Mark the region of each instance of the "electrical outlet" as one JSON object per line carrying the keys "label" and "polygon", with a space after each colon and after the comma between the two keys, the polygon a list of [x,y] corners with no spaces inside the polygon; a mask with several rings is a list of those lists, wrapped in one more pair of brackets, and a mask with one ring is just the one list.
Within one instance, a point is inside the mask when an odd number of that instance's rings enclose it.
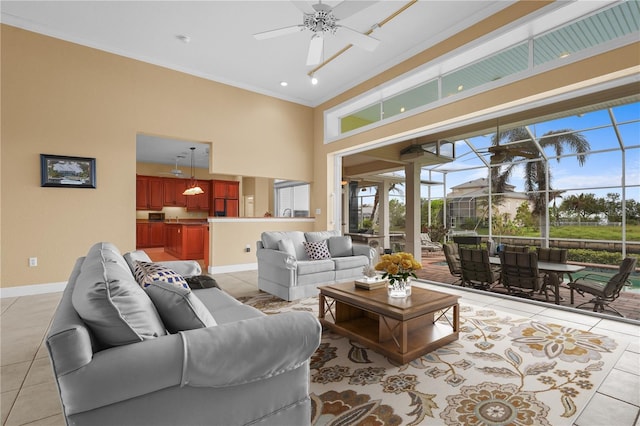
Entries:
{"label": "electrical outlet", "polygon": [[29,260],[29,266],[32,267],[36,267],[37,265],[37,257],[30,257]]}
{"label": "electrical outlet", "polygon": [[251,247],[250,244],[247,244],[245,248],[245,252],[249,253],[251,251]]}

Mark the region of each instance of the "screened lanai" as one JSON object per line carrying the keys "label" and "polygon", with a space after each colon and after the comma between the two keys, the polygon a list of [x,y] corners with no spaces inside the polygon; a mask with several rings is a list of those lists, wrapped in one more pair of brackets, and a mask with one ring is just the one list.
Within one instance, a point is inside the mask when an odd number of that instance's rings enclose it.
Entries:
{"label": "screened lanai", "polygon": [[[369,232],[383,236],[396,235],[396,240],[380,238],[383,248],[411,251],[418,255],[419,231],[429,232],[432,238],[444,244],[457,235],[478,235],[484,243],[491,241],[493,250],[500,244],[568,248],[570,261],[599,266],[597,270],[611,273],[625,256],[640,257],[640,103],[637,97],[628,97],[519,122],[501,123],[497,119],[494,128],[456,136],[452,134],[431,143],[414,140],[399,149],[407,164],[395,170],[349,179],[350,192],[358,194],[357,205],[351,205],[351,218],[357,219],[357,225],[349,228],[352,232],[363,227]],[[407,176],[419,176],[420,202],[407,198],[412,192]],[[420,205],[419,225],[411,225],[407,212],[412,204]],[[635,273],[627,291],[640,292],[640,281]],[[356,168],[346,159],[345,173]],[[402,245],[396,244],[401,233],[405,238]],[[419,166],[419,174],[415,172],[417,162]]]}
{"label": "screened lanai", "polygon": [[[473,42],[443,54],[389,82],[325,111],[325,145],[345,139],[360,142],[348,151],[336,151],[334,182],[343,194],[334,212],[335,221],[348,234],[367,233],[365,241],[374,240],[380,249],[408,251],[420,256],[422,233],[443,244],[460,235],[475,235],[492,251],[502,244],[567,248],[570,262],[594,265],[611,273],[627,256],[640,257],[640,100],[637,68],[580,81],[581,69],[573,66],[588,58],[597,58],[636,42],[640,28],[638,2],[617,2],[557,2],[529,20],[515,22]],[[640,283],[637,274],[632,278],[640,295]]]}
{"label": "screened lanai", "polygon": [[[598,248],[617,251],[622,255],[640,253],[640,104],[636,98],[626,98],[522,122],[502,124],[496,119],[496,127],[484,132],[450,137],[433,142],[408,145],[403,151],[429,154],[423,161],[432,163],[420,167],[421,229],[444,228],[443,238],[459,233],[475,233],[496,241],[503,239],[522,240],[541,246],[558,245],[579,248]],[[355,179],[359,194],[357,209],[362,219],[363,206],[370,212],[376,203],[376,217],[368,219],[378,224],[378,231],[386,225],[380,223],[379,191],[383,181],[389,182],[386,197],[406,206],[404,167],[397,170]],[[392,231],[400,231],[397,223]]]}

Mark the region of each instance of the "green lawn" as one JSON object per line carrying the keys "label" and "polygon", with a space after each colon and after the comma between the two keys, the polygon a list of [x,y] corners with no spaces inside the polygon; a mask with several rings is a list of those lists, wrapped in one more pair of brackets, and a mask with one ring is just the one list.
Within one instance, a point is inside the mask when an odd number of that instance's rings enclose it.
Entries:
{"label": "green lawn", "polygon": [[[622,237],[622,232],[621,227],[607,226],[552,226],[550,230],[550,238],[597,240],[621,241]],[[569,260],[573,261],[606,265],[618,265],[622,259],[620,253],[614,253],[603,250],[578,249],[569,249]],[[627,225],[627,241],[632,241],[636,242],[640,241],[640,225]],[[540,237],[539,231],[532,229],[526,229],[519,237]],[[488,235],[488,228],[477,229],[479,235]],[[637,275],[634,279],[634,288],[640,288]],[[630,256],[639,257],[638,254],[631,253]]]}
{"label": "green lawn", "polygon": [[[622,227],[606,226],[552,226],[550,230],[550,238],[557,238],[590,239],[599,240],[622,240]],[[640,225],[627,225],[627,233],[626,237],[627,241],[640,241]],[[534,231],[529,235],[537,235]]]}
{"label": "green lawn", "polygon": [[[622,240],[622,227],[606,226],[552,226],[550,230],[550,238],[580,239],[603,240]],[[640,241],[640,225],[627,225],[627,241]],[[540,230],[530,229],[526,229],[523,235],[518,236],[531,237],[540,237]],[[477,229],[479,235],[488,235],[488,228]]]}

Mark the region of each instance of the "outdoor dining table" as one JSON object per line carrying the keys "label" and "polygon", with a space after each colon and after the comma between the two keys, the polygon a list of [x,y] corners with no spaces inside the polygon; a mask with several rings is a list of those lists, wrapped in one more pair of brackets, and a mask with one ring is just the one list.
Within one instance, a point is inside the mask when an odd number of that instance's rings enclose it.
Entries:
{"label": "outdoor dining table", "polygon": [[[558,263],[543,261],[538,261],[538,269],[545,273],[555,273],[560,275],[567,274],[572,281],[571,274],[584,270],[586,266],[563,263]],[[554,288],[555,298],[555,304],[560,305],[560,299],[559,290],[560,280],[553,280],[555,289]],[[489,260],[492,265],[499,265],[501,264],[499,256],[490,256]]]}

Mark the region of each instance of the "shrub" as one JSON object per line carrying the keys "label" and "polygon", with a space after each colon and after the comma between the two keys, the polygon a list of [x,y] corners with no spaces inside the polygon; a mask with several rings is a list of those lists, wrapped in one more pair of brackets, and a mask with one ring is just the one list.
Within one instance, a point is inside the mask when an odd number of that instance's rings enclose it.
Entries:
{"label": "shrub", "polygon": [[[619,252],[610,252],[602,250],[576,249],[568,249],[568,260],[576,262],[609,265],[613,265],[618,266],[622,261],[622,254]],[[630,257],[635,257],[640,259],[640,256],[636,254],[629,254]]]}

